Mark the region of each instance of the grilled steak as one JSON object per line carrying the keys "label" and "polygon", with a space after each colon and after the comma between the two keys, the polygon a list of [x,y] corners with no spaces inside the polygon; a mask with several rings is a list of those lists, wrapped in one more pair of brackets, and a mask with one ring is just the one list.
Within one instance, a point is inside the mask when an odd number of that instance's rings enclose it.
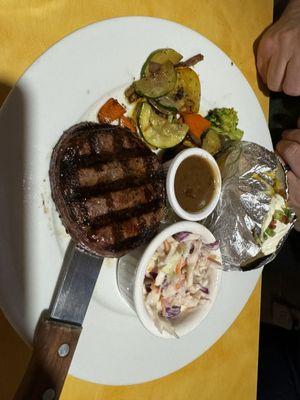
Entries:
{"label": "grilled steak", "polygon": [[52,196],[66,230],[79,247],[96,255],[111,257],[117,257],[146,242],[155,235],[165,211],[165,190],[161,165],[156,155],[127,129],[116,126],[86,122],[76,125],[66,130],[53,150],[50,167],[50,180]]}

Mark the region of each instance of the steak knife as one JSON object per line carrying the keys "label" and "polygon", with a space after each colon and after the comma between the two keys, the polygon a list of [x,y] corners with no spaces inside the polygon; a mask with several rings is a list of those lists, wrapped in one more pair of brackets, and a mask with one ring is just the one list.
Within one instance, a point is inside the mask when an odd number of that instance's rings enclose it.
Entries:
{"label": "steak knife", "polygon": [[71,241],[66,253],[56,289],[48,313],[42,313],[35,332],[33,343],[33,353],[27,369],[13,400],[58,400],[80,336],[85,315],[103,262],[103,258],[90,255],[78,249]]}

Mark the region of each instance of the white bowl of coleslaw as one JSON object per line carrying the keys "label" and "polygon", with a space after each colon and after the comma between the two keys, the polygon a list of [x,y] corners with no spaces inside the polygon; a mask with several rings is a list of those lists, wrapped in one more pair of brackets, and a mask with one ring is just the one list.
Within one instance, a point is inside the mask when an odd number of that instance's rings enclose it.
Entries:
{"label": "white bowl of coleslaw", "polygon": [[222,271],[220,267],[222,262],[218,243],[212,233],[202,225],[196,222],[181,221],[167,227],[156,236],[145,249],[138,263],[133,290],[133,304],[138,317],[143,325],[150,333],[163,338],[180,338],[195,329],[210,311],[217,295],[220,284]]}

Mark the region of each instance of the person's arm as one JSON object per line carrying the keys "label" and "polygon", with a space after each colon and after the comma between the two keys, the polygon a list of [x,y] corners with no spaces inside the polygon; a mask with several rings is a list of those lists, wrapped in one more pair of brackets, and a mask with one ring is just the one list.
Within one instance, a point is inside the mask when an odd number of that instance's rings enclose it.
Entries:
{"label": "person's arm", "polygon": [[257,69],[264,83],[266,83],[269,89],[273,91],[284,91],[287,95],[296,96],[300,95],[300,0],[290,0],[280,19],[271,26],[263,35],[260,41],[257,52]]}

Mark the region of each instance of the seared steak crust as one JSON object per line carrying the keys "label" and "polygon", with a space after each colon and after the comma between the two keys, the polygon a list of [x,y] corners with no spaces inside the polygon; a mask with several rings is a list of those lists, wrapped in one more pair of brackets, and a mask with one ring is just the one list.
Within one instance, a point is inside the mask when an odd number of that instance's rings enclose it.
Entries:
{"label": "seared steak crust", "polygon": [[53,150],[49,172],[52,196],[66,230],[79,247],[96,255],[110,257],[117,257],[146,242],[154,236],[164,215],[165,209],[165,190],[161,164],[153,152],[127,129],[116,126],[87,122],[76,125],[65,131]]}

